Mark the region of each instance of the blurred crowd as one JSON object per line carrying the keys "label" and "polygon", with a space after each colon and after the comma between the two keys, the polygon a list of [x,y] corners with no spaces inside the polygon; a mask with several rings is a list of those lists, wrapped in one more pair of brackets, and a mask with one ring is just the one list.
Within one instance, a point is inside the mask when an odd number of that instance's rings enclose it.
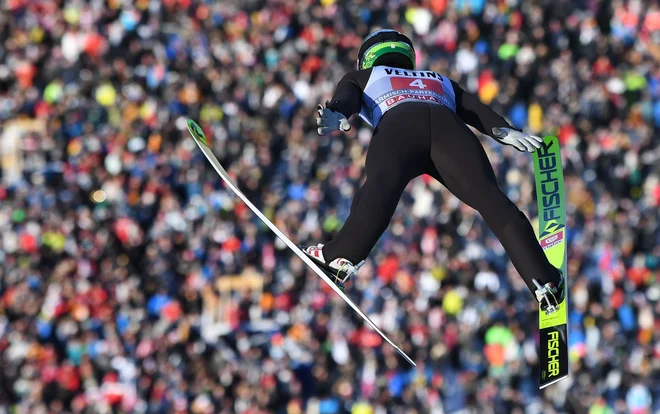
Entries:
{"label": "blurred crowd", "polygon": [[[623,0],[130,0],[2,0],[0,22],[0,413],[353,413],[522,413],[652,414],[660,412],[660,11],[659,1]],[[184,129],[186,116],[199,120],[217,156],[249,198],[298,245],[330,240],[347,216],[353,195],[361,183],[371,130],[356,117],[349,133],[318,137],[314,123],[315,105],[330,98],[337,80],[354,67],[357,48],[368,33],[379,28],[395,28],[413,38],[419,66],[447,74],[526,132],[557,135],[562,145],[568,206],[571,377],[539,392],[537,306],[499,244],[478,215],[426,175],[409,183],[392,223],[346,292],[419,364],[409,367],[224,187]],[[481,137],[504,190],[535,223],[536,211],[531,157]]]}

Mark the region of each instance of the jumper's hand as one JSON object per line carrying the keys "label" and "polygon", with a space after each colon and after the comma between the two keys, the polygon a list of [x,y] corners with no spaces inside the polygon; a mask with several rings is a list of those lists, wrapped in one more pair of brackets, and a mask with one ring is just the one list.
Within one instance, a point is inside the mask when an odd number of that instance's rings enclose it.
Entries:
{"label": "jumper's hand", "polygon": [[492,130],[494,138],[503,144],[510,145],[522,152],[533,152],[537,149],[540,148],[543,141],[542,138],[536,136],[530,135],[518,130],[510,128],[502,128],[494,127]]}
{"label": "jumper's hand", "polygon": [[342,113],[333,111],[327,108],[328,102],[326,102],[326,107],[323,107],[320,103],[317,107],[318,116],[316,119],[318,127],[317,131],[319,135],[324,135],[339,130],[344,131],[348,131],[352,128],[347,118]]}

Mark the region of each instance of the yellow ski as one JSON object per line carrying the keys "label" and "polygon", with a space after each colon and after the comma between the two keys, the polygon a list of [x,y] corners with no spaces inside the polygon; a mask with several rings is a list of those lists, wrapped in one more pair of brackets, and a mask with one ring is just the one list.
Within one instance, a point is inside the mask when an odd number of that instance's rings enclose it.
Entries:
{"label": "yellow ski", "polygon": [[568,279],[566,271],[567,252],[566,237],[566,209],[564,183],[559,142],[557,138],[552,136],[545,136],[542,147],[533,153],[539,220],[539,242],[551,264],[562,271],[566,280],[564,284],[565,292],[565,298],[557,311],[548,315],[539,308],[539,325],[540,333],[539,356],[540,373],[539,388],[544,388],[569,376],[568,341],[567,309],[568,305]]}

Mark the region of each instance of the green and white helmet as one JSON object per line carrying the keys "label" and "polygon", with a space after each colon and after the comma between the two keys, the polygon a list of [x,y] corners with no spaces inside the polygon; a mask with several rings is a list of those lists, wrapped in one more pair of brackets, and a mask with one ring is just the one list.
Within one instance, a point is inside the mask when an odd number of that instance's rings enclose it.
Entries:
{"label": "green and white helmet", "polygon": [[357,65],[357,69],[367,69],[379,65],[383,65],[401,68],[402,69],[415,69],[415,52],[411,40],[404,35],[394,30],[385,29],[376,31],[365,38],[358,52]]}

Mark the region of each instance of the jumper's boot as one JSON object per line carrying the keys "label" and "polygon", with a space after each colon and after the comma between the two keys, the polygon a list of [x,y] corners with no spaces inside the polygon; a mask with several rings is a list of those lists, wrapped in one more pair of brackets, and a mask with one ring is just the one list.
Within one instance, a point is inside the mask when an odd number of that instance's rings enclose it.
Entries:
{"label": "jumper's boot", "polygon": [[342,258],[337,258],[328,263],[327,264],[322,252],[323,244],[319,243],[317,246],[301,247],[304,253],[306,253],[333,282],[343,291],[345,287],[345,283],[353,276],[364,263],[364,260],[357,265],[352,264],[349,260]]}
{"label": "jumper's boot", "polygon": [[565,295],[565,278],[561,271],[559,271],[560,277],[560,281],[556,283],[547,283],[542,285],[534,279],[532,279],[537,289],[535,295],[541,306],[539,308],[547,314],[555,313],[558,309],[560,304],[564,301]]}

